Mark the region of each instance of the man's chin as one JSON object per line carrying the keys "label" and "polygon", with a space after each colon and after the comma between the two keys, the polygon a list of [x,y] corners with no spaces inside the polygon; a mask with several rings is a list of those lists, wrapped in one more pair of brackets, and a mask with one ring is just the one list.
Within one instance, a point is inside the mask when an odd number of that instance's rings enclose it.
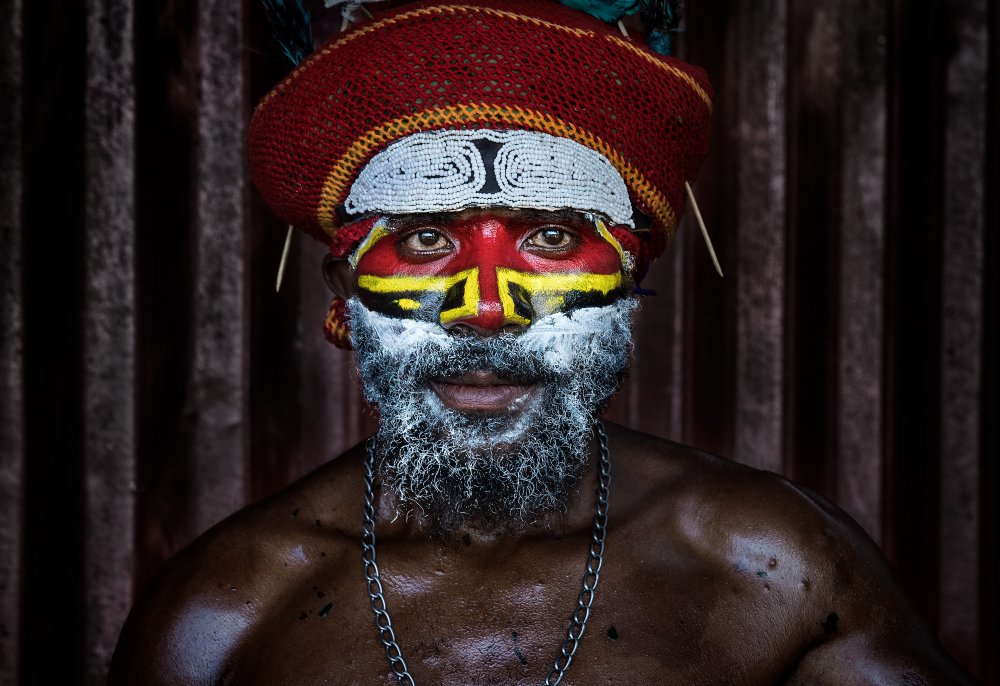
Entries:
{"label": "man's chin", "polygon": [[431,424],[439,442],[437,447],[447,447],[465,454],[465,460],[484,460],[488,463],[495,463],[506,453],[523,449],[537,439],[537,433],[544,423],[542,414],[546,400],[551,400],[544,384],[525,385],[514,390],[503,389],[483,391],[458,387],[454,384],[432,383],[428,384],[423,395],[423,405],[426,413],[435,418]]}

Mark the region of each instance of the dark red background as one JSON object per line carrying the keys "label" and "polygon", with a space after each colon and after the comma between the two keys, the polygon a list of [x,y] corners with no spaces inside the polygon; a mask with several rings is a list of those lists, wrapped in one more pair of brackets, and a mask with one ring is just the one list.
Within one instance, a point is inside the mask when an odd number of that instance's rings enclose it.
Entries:
{"label": "dark red background", "polygon": [[[328,297],[319,272],[322,246],[298,240],[280,296],[272,288],[284,234],[248,188],[243,141],[251,106],[284,71],[267,56],[266,32],[255,1],[183,0],[143,3],[120,0],[12,0],[0,17],[0,512],[0,683],[99,685],[131,599],[171,553],[239,505],[271,492],[361,438],[373,425],[359,401],[348,357],[326,344],[320,331]],[[647,284],[661,292],[640,313],[635,373],[611,414],[625,423],[787,475],[829,496],[856,517],[882,545],[909,594],[958,660],[990,684],[1000,684],[997,433],[1000,195],[1000,10],[989,0],[802,1],[798,0],[701,0],[690,2],[682,51],[708,71],[717,91],[713,148],[697,190],[727,276],[716,277],[690,220]]]}

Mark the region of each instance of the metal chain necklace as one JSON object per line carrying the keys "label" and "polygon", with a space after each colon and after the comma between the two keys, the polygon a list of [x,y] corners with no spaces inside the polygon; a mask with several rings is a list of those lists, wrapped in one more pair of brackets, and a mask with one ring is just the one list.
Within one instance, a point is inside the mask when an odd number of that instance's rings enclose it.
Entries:
{"label": "metal chain necklace", "polygon": [[[594,525],[582,588],[564,640],[551,670],[544,681],[544,686],[558,686],[573,660],[585,631],[600,576],[605,546],[610,478],[610,456],[607,437],[602,423],[598,420],[593,429],[599,445],[598,478]],[[401,686],[415,686],[415,681],[410,673],[395,635],[382,587],[376,556],[374,486],[375,436],[368,439],[365,464],[365,499],[362,542],[364,565],[370,599],[380,640],[384,647],[390,668]]]}

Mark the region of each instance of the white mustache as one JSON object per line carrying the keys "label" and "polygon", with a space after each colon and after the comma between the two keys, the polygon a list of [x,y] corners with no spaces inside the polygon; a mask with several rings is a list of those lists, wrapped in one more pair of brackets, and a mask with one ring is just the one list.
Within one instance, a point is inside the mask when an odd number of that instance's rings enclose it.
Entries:
{"label": "white mustache", "polygon": [[[630,316],[638,307],[637,299],[627,299],[610,306],[582,308],[566,313],[556,313],[536,319],[522,334],[508,337],[512,346],[522,351],[527,356],[538,356],[550,371],[568,374],[575,362],[607,347],[608,337],[616,334],[611,320]],[[369,310],[354,296],[347,305],[351,319],[363,318],[368,335],[374,335],[377,346],[389,352],[399,352],[416,349],[433,350],[445,353],[458,350],[463,343],[437,323],[391,317]],[[360,343],[356,339],[352,341],[356,349]]]}

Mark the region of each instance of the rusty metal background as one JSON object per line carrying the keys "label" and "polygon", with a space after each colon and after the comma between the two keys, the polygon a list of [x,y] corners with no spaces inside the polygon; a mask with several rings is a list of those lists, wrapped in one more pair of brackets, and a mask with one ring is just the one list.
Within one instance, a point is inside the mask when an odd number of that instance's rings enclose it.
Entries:
{"label": "rusty metal background", "polygon": [[0,19],[0,180],[0,244],[5,247],[0,263],[0,408],[0,545],[0,683],[16,683],[19,665],[18,636],[20,620],[20,588],[19,577],[22,567],[22,489],[24,481],[23,344],[21,225],[22,181],[21,111],[22,101],[22,4],[16,0],[10,4],[8,13]]}
{"label": "rusty metal background", "polygon": [[[101,684],[121,624],[133,598],[169,555],[240,505],[274,491],[364,437],[376,420],[361,402],[350,359],[324,342],[320,329],[328,296],[319,271],[322,246],[298,240],[282,293],[272,291],[284,230],[266,212],[246,181],[244,137],[251,106],[285,71],[268,53],[267,32],[255,1],[12,0],[0,17],[0,624],[0,684]],[[688,224],[645,285],[657,291],[639,313],[634,373],[609,414],[618,421],[789,476],[831,498],[855,517],[884,549],[906,590],[956,658],[988,684],[1000,684],[1000,605],[998,425],[1000,282],[1000,9],[990,0],[887,1],[703,0],[689,3],[683,51],[708,70],[717,91],[713,148],[696,190],[727,275],[716,278],[697,232]]]}

